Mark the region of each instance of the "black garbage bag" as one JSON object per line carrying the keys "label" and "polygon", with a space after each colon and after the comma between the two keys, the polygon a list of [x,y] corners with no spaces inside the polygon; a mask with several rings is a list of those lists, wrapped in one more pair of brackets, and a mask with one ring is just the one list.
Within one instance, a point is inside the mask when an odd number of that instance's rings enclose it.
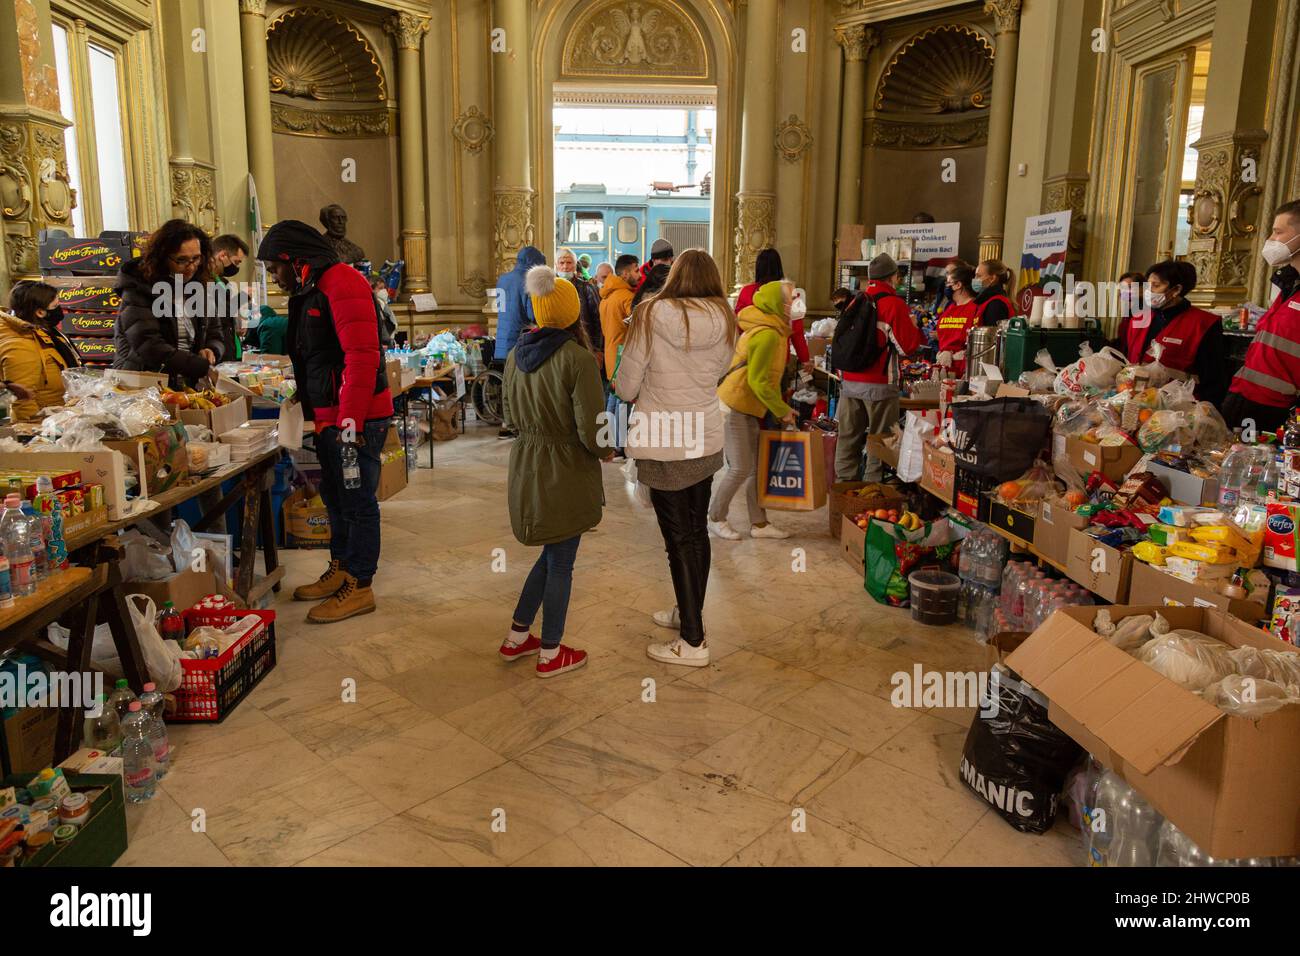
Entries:
{"label": "black garbage bag", "polygon": [[966,740],[959,771],[965,785],[984,800],[1013,827],[1023,832],[1042,833],[1052,828],[1066,777],[1083,750],[1048,719],[1046,702],[1040,694],[1023,684],[1014,673],[999,665],[992,670],[987,688],[981,691],[980,710],[974,720]]}
{"label": "black garbage bag", "polygon": [[1051,433],[1052,415],[1044,406],[1033,399],[1008,397],[983,401],[962,402],[952,405],[953,426],[952,441],[955,461],[958,466],[977,475],[1000,482],[1014,480],[1028,470],[1045,446]]}

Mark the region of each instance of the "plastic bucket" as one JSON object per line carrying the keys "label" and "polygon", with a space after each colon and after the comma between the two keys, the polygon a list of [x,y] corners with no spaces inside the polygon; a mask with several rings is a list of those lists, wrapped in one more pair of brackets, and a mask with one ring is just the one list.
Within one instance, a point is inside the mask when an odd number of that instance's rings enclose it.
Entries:
{"label": "plastic bucket", "polygon": [[912,619],[926,625],[941,626],[956,623],[961,583],[960,577],[948,572],[930,569],[923,569],[911,573],[908,578]]}

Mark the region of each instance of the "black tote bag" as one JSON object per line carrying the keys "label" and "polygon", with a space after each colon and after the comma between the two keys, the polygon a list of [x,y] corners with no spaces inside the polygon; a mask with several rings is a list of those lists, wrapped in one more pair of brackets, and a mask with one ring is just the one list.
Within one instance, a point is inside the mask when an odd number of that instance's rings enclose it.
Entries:
{"label": "black tote bag", "polygon": [[1040,455],[1049,439],[1052,422],[1051,413],[1039,402],[1023,397],[1008,397],[982,401],[956,403],[951,407],[953,422],[951,439],[956,465],[976,475],[1000,482],[1015,479],[1022,475]]}

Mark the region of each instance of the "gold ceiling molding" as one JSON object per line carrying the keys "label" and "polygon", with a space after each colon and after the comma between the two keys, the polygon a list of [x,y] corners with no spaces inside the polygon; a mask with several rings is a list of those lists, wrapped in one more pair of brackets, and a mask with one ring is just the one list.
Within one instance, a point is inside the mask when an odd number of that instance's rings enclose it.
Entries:
{"label": "gold ceiling molding", "polygon": [[563,48],[561,76],[599,76],[604,77],[706,79],[711,74],[707,48],[701,32],[689,14],[671,0],[598,0],[583,13],[569,31]]}
{"label": "gold ceiling molding", "polygon": [[393,131],[392,112],[387,109],[349,111],[303,109],[272,102],[272,126],[274,132],[295,135],[326,138],[366,138],[388,136]]}
{"label": "gold ceiling molding", "polygon": [[386,97],[384,77],[377,56],[368,42],[353,25],[330,12],[312,6],[290,9],[272,21],[267,34],[267,56],[271,92],[320,101],[384,101]]}
{"label": "gold ceiling molding", "polygon": [[877,116],[867,120],[865,139],[865,145],[873,147],[905,149],[950,148],[983,146],[987,144],[988,130],[987,113],[976,117],[955,122],[938,122],[930,119],[910,121],[901,121]]}
{"label": "gold ceiling molding", "polygon": [[988,108],[991,93],[994,51],[991,44],[972,27],[943,24],[922,31],[909,39],[896,51],[883,72],[877,90],[874,109],[894,113],[955,113]]}
{"label": "gold ceiling molding", "polygon": [[798,119],[797,115],[792,113],[788,118],[777,126],[775,140],[776,148],[788,163],[798,162],[813,144],[813,137],[807,124]]}
{"label": "gold ceiling molding", "polygon": [[476,105],[470,105],[456,119],[452,129],[452,135],[467,152],[480,153],[494,137],[495,129],[490,117],[480,111]]}
{"label": "gold ceiling molding", "polygon": [[582,106],[611,106],[615,107],[638,106],[696,109],[714,109],[717,103],[716,94],[709,92],[698,92],[663,90],[649,90],[633,91],[624,87],[620,90],[565,90],[557,85],[554,94],[554,104],[561,107]]}

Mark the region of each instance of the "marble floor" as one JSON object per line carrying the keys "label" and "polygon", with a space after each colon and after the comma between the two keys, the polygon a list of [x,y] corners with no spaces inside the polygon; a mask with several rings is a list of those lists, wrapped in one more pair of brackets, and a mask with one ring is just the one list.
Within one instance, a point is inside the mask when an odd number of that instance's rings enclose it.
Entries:
{"label": "marble floor", "polygon": [[505,505],[507,443],[472,425],[467,436],[435,447],[435,467],[416,471],[407,490],[382,505],[384,537],[376,613],[328,627],[305,624],[306,605],[287,599],[293,586],[315,578],[326,560],[319,551],[282,551],[288,570],[278,618],[279,664],[222,725],[172,727],[175,763],[154,801],[127,809],[131,843],[119,865],[203,866],[470,865],[1076,865],[1084,856],[1079,837],[1063,819],[1043,837],[1018,833],[960,784],[956,771],[972,710],[897,708],[890,703],[890,676],[919,662],[928,669],[982,670],[983,650],[964,630],[927,628],[872,602],[826,532],[826,512],[772,517],[794,533],[790,540],[715,541],[706,615],[713,660],[707,669],[676,668],[649,661],[643,647],[667,634],[649,616],[673,599],[655,516],[630,499],[618,468],[607,466],[605,520],[581,545],[565,640],[591,652],[587,668],[552,680],[536,680],[530,662],[503,663],[495,654],[535,551],[514,541]]}

